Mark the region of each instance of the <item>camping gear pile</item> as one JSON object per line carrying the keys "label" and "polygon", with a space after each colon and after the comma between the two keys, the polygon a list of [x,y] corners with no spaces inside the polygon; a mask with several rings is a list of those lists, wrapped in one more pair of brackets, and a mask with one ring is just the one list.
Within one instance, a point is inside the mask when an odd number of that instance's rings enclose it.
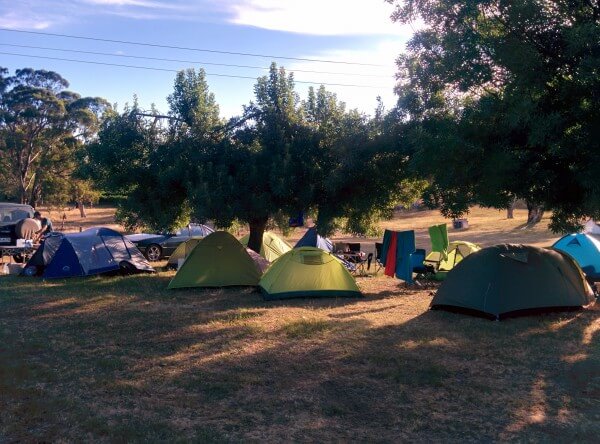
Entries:
{"label": "camping gear pile", "polygon": [[[464,241],[449,241],[446,224],[430,226],[431,252],[416,248],[414,231],[397,232],[386,229],[382,244],[377,244],[377,262],[388,276],[396,277],[410,284],[424,278],[443,281],[431,303],[431,308],[465,312],[497,319],[533,310],[566,309],[586,306],[594,302],[595,296],[588,282],[600,281],[600,241],[591,234],[581,233],[564,236],[549,249],[523,245],[498,245],[482,249],[478,245]],[[359,297],[361,293],[351,272],[355,265],[343,260],[333,252],[333,242],[320,236],[314,227],[309,229],[293,248],[272,232],[265,231],[259,254],[247,248],[249,235],[239,240],[228,232],[217,231],[200,238],[191,238],[179,245],[166,264],[178,271],[169,284],[168,289],[252,286],[260,288],[266,300],[306,297]],[[56,233],[48,236],[26,265],[23,274],[41,276],[48,279],[105,274],[155,272],[147,260],[129,239],[109,228],[94,228],[75,234]]]}

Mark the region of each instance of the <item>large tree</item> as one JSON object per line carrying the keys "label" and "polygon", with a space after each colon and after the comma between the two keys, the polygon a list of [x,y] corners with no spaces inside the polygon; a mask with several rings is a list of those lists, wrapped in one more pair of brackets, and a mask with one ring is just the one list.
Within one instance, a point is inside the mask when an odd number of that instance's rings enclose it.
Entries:
{"label": "large tree", "polygon": [[600,7],[596,1],[526,0],[517,2],[504,0],[466,0],[450,2],[443,0],[408,0],[401,2],[389,1],[398,5],[393,19],[403,22],[420,20],[424,25],[409,42],[407,53],[398,58],[400,83],[398,89],[400,104],[414,136],[414,157],[432,180],[431,193],[442,200],[449,214],[457,214],[471,202],[504,207],[515,197],[525,198],[531,206],[553,210],[552,228],[559,230],[572,228],[583,217],[600,217],[599,184],[593,178],[599,174],[600,109],[593,106],[600,94]]}
{"label": "large tree", "polygon": [[270,218],[280,213],[287,214],[296,213],[310,204],[312,180],[311,173],[316,166],[310,164],[315,155],[310,154],[314,146],[310,130],[304,125],[292,74],[287,74],[284,69],[272,64],[269,74],[258,79],[254,89],[256,101],[245,107],[242,118],[231,122],[229,136],[210,152],[196,151],[192,162],[199,167],[193,190],[194,208],[204,216],[212,218],[220,225],[228,225],[236,219],[248,223],[250,229],[249,248],[259,252],[263,233]]}
{"label": "large tree", "polygon": [[108,105],[103,99],[83,97],[67,90],[69,83],[56,72],[28,69],[17,70],[14,76],[6,76],[7,70],[0,69],[0,132],[2,139],[0,146],[0,161],[6,169],[5,173],[13,184],[18,197],[23,203],[27,202],[34,205],[44,198],[59,194],[57,188],[64,188],[77,168],[75,161],[77,153],[81,151],[84,143],[92,139],[98,126],[98,122]]}
{"label": "large tree", "polygon": [[179,72],[175,78],[173,92],[168,98],[170,110],[168,115],[160,115],[155,108],[148,112],[141,111],[135,99],[132,106],[126,106],[122,113],[112,112],[103,123],[97,142],[88,146],[88,172],[102,188],[115,194],[125,195],[127,200],[119,206],[117,214],[119,221],[130,229],[142,227],[160,231],[178,228],[187,223],[194,217],[202,217],[202,212],[194,212],[189,199],[190,180],[197,166],[194,162],[195,153],[204,153],[224,137],[219,131],[223,126],[219,116],[219,110],[213,94],[209,90],[203,70],[196,71],[191,69]]}
{"label": "large tree", "polygon": [[129,228],[140,224],[155,229],[176,228],[192,218],[199,221],[212,220],[218,227],[227,227],[238,220],[250,226],[249,247],[259,252],[264,231],[270,221],[282,220],[301,211],[314,212],[317,216],[318,228],[322,234],[331,234],[340,218],[347,222],[341,227],[363,232],[376,219],[389,211],[406,190],[413,191],[402,182],[407,157],[398,151],[396,139],[397,119],[379,110],[374,120],[356,111],[347,112],[334,96],[323,88],[310,92],[306,102],[301,103],[294,87],[293,75],[273,64],[268,75],[258,79],[254,89],[256,99],[245,107],[243,115],[225,122],[220,119],[216,103],[205,82],[203,72],[186,71],[177,75],[173,94],[169,96],[170,114],[162,117],[155,111],[145,114],[135,105],[120,114],[113,113],[105,120],[97,142],[89,147],[89,165],[99,183],[129,196],[118,213]]}

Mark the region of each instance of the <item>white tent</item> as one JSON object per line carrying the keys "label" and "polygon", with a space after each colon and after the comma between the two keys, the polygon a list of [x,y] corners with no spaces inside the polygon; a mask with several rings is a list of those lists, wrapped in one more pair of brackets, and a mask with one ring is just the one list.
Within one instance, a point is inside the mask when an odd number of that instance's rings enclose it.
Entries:
{"label": "white tent", "polygon": [[583,232],[589,234],[591,234],[600,235],[600,227],[593,219],[589,219],[587,223],[584,225],[584,229]]}

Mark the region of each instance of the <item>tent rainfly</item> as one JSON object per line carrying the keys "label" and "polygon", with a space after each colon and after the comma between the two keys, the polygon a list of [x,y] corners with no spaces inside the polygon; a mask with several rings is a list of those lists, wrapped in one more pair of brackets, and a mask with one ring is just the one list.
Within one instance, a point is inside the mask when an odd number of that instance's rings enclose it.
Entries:
{"label": "tent rainfly", "polygon": [[465,311],[483,315],[496,319],[525,312],[545,310],[567,309],[589,305],[596,299],[579,266],[568,256],[560,252],[526,245],[516,245],[506,244],[485,248],[468,256],[457,265],[442,284],[431,302],[431,309],[446,309],[452,311]]}
{"label": "tent rainfly", "polygon": [[553,248],[567,254],[576,261],[586,275],[589,281],[595,281],[600,280],[600,241],[592,235],[581,233],[575,234],[568,234],[557,241],[552,247]]}
{"label": "tent rainfly", "polygon": [[316,247],[328,252],[333,252],[333,244],[330,239],[320,236],[317,232],[316,227],[310,227],[306,232],[303,237],[299,239],[294,248],[307,247]]}
{"label": "tent rainfly", "polygon": [[169,258],[167,265],[168,268],[178,269],[180,264],[184,262],[195,247],[204,237],[195,237],[187,240],[181,243],[174,251]]}
{"label": "tent rainfly", "polygon": [[217,231],[208,235],[197,244],[169,284],[168,289],[196,287],[257,286],[261,275],[260,267],[247,252],[245,247],[230,233],[222,231]]}
{"label": "tent rainfly", "polygon": [[[263,234],[263,238],[260,251],[261,256],[270,262],[274,261],[282,255],[292,249],[292,248],[289,244],[274,233],[266,230]],[[240,239],[240,242],[247,247],[249,239],[249,233]]]}
{"label": "tent rainfly", "polygon": [[281,256],[278,260],[274,262],[263,276],[259,284],[266,300],[302,297],[353,297],[362,296],[354,279],[346,269],[340,260],[332,254],[314,247],[295,248]]}
{"label": "tent rainfly", "polygon": [[99,228],[91,228],[80,233],[66,234],[60,234],[48,236],[41,246],[28,262],[25,268],[27,274],[40,274],[45,278],[60,278],[101,274],[118,271],[137,272],[154,272],[154,270],[134,244],[119,233],[111,229],[101,227]]}

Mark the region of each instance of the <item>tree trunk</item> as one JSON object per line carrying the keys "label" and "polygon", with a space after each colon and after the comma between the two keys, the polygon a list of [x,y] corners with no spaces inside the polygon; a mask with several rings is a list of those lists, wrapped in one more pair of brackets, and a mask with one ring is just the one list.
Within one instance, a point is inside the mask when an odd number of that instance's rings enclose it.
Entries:
{"label": "tree trunk", "polygon": [[528,216],[527,223],[529,225],[534,225],[540,222],[543,216],[544,212],[544,207],[540,204],[527,201]]}
{"label": "tree trunk", "polygon": [[508,206],[507,209],[507,219],[513,219],[514,217],[514,211],[516,203],[516,197],[513,197],[510,201]]}
{"label": "tree trunk", "polygon": [[263,235],[268,221],[268,217],[262,217],[264,218],[259,218],[249,221],[250,232],[248,244],[248,248],[249,248],[258,253],[259,253],[262,245]]}
{"label": "tree trunk", "polygon": [[87,216],[86,217],[85,207],[83,201],[78,201],[77,203],[80,211],[80,217],[82,218],[86,218]]}

